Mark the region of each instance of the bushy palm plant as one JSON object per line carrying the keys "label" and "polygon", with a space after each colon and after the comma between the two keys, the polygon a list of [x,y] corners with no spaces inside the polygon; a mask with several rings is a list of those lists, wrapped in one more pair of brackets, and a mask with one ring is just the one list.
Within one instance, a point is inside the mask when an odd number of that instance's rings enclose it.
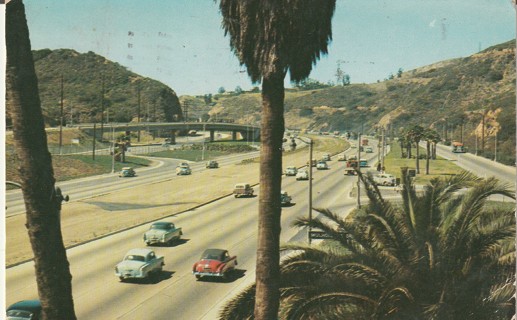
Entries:
{"label": "bushy palm plant", "polygon": [[[286,246],[292,253],[281,264],[281,314],[283,319],[490,319],[508,319],[513,310],[513,292],[515,256],[515,224],[514,211],[486,205],[489,196],[499,194],[514,198],[509,188],[492,179],[480,180],[467,173],[444,179],[434,179],[418,194],[407,174],[403,172],[402,200],[399,204],[386,201],[369,177],[361,175],[370,203],[354,214],[353,218],[346,219],[326,210],[318,210],[323,218],[309,220],[305,218],[297,219],[296,226],[321,229],[331,236],[330,246]],[[248,296],[248,300],[238,298],[230,303],[223,312],[237,311],[241,301],[253,302],[249,298],[254,290],[251,286],[240,298]]]}

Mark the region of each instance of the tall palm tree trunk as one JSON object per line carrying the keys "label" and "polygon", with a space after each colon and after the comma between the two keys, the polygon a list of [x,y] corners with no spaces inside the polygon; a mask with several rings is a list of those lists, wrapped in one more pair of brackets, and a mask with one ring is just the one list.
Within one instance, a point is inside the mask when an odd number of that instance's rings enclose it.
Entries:
{"label": "tall palm tree trunk", "polygon": [[420,158],[419,155],[420,157],[419,148],[419,141],[417,141],[415,142],[416,146],[416,173],[419,174],[420,174],[419,158]]}
{"label": "tall palm tree trunk", "polygon": [[260,166],[260,184],[258,238],[257,260],[256,267],[256,292],[254,313],[257,320],[277,319],[278,315],[279,301],[279,243],[281,227],[281,205],[280,201],[282,166],[282,140],[284,132],[284,74],[264,77],[262,89],[261,149]]}
{"label": "tall palm tree trunk", "polygon": [[426,175],[430,174],[429,173],[429,167],[431,155],[431,145],[430,141],[426,141]]}
{"label": "tall palm tree trunk", "polygon": [[39,96],[37,79],[34,66],[24,6],[21,0],[13,0],[6,5],[6,49],[7,57],[6,80],[6,105],[12,119],[14,140],[17,154],[20,160],[20,181],[25,202],[28,233],[33,252],[38,293],[43,307],[43,319],[63,319],[72,320],[76,319],[72,295],[71,276],[60,229],[60,213],[62,197],[54,189],[54,179],[51,158],[47,145],[46,135]]}

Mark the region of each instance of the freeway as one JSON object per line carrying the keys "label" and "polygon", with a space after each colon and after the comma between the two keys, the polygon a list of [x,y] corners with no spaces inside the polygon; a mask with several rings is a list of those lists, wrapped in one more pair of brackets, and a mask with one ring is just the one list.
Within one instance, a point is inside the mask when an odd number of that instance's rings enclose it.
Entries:
{"label": "freeway", "polygon": [[[70,201],[77,201],[103,194],[134,187],[140,185],[170,179],[175,176],[175,168],[181,162],[185,162],[184,160],[161,158],[155,158],[158,163],[152,167],[139,169],[136,170],[137,176],[132,178],[118,178],[118,173],[101,175],[61,182],[57,183],[56,186],[61,188],[65,194],[73,194]],[[6,192],[6,217],[26,213],[21,190],[16,190],[10,190]],[[259,151],[254,152],[223,157],[217,159],[222,166],[240,162],[245,159],[259,157]],[[192,172],[205,170],[205,162],[191,163]],[[62,204],[66,206],[66,202]]]}
{"label": "freeway", "polygon": [[[214,319],[220,305],[247,284],[253,281],[256,249],[258,197],[236,199],[230,196],[191,211],[165,219],[184,229],[184,240],[171,247],[154,247],[158,255],[164,255],[166,264],[163,273],[154,280],[135,283],[120,283],[114,273],[114,267],[128,250],[137,247],[143,247],[142,234],[148,226],[141,226],[67,250],[73,278],[73,289],[76,313],[79,319]],[[344,162],[330,161],[330,170],[314,170],[313,183],[314,207],[329,208],[344,215],[356,201],[347,197],[357,178],[343,175]],[[203,250],[210,247],[229,249],[231,255],[238,255],[239,268],[234,277],[228,281],[197,281],[191,273],[191,267]],[[294,205],[282,208],[282,241],[306,240],[306,233],[289,227],[296,217],[308,214],[307,189],[309,181],[296,181],[294,177],[284,177],[282,186],[293,198]],[[6,270],[6,290],[7,304],[24,299],[38,298],[32,261]],[[375,154],[371,154],[371,158],[375,159]]]}
{"label": "freeway", "polygon": [[464,169],[473,173],[482,178],[494,177],[501,181],[509,184],[515,188],[516,178],[516,168],[511,166],[504,165],[488,159],[468,153],[453,153],[450,147],[442,145],[437,145],[437,154],[442,157],[452,161],[457,165]]}

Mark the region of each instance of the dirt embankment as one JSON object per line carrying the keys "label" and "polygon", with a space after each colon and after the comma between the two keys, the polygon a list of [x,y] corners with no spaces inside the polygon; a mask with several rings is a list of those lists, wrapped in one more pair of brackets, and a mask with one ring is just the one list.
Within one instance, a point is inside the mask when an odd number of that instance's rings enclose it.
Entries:
{"label": "dirt embankment", "polygon": [[[91,198],[64,204],[62,210],[62,232],[65,246],[69,247],[112,233],[151,221],[172,215],[195,207],[214,199],[230,194],[236,181],[246,181],[255,185],[259,180],[259,166],[257,160],[224,167],[214,170],[208,170],[188,176],[176,176],[170,179],[156,183],[136,186],[132,188]],[[25,215],[19,215],[6,219],[6,265],[10,266],[29,259],[33,257],[25,224]],[[318,137],[315,146],[314,158],[320,158],[323,152],[335,153],[343,150],[345,145],[344,141],[328,137]],[[305,164],[308,159],[307,148],[291,153],[286,153],[283,160],[284,166],[292,165],[301,166]],[[190,188],[184,188],[187,182]]]}

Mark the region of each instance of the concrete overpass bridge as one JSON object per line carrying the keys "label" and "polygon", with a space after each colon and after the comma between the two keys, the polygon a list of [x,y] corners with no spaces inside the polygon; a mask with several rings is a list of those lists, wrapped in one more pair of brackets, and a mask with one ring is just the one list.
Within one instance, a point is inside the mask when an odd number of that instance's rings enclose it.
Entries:
{"label": "concrete overpass bridge", "polygon": [[167,132],[173,143],[176,136],[180,131],[187,132],[191,130],[202,131],[210,131],[210,141],[215,141],[215,132],[230,132],[232,136],[232,140],[237,140],[237,134],[240,134],[243,140],[252,141],[259,141],[260,137],[260,127],[256,126],[231,123],[207,122],[173,122],[167,123],[145,122],[139,123],[111,123],[102,125],[97,123],[94,128],[94,124],[85,124],[77,125],[77,128],[93,135],[95,130],[95,136],[101,138],[102,133],[113,132],[124,132],[128,131],[133,132],[141,131],[158,132]]}

